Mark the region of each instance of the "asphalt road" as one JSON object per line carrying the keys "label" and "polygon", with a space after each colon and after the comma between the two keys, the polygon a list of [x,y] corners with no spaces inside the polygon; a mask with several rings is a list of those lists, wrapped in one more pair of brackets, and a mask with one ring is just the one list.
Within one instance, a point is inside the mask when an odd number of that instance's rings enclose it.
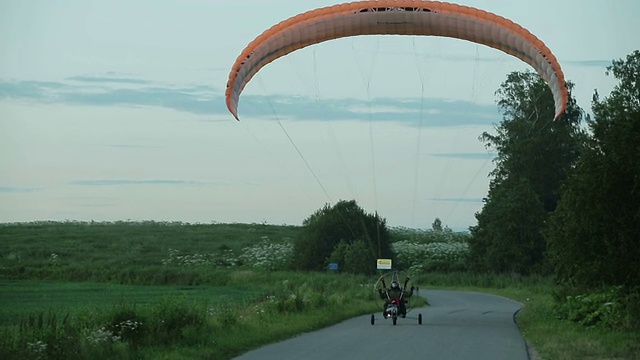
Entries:
{"label": "asphalt road", "polygon": [[[383,319],[381,312],[375,315],[375,325],[371,326],[371,315],[360,316],[321,330],[301,335],[291,339],[256,349],[236,358],[241,360],[274,359],[282,360],[347,359],[420,359],[457,360],[471,359],[478,360],[525,360],[529,358],[524,340],[514,320],[515,313],[521,308],[522,304],[505,298],[479,293],[441,290],[420,290],[420,296],[426,296],[431,306],[411,310],[405,319],[399,318],[395,327],[390,320]],[[417,319],[418,314],[422,314],[423,322],[419,325]]]}

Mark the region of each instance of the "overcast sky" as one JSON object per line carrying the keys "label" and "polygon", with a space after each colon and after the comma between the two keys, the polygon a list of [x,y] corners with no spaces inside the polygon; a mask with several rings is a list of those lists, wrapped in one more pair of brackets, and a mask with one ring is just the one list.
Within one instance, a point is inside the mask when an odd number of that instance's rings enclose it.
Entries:
{"label": "overcast sky", "polygon": [[[472,225],[486,195],[493,158],[477,137],[502,120],[494,94],[509,72],[527,70],[529,66],[501,52],[465,41],[432,37],[370,36],[335,40],[297,51],[266,66],[247,86],[239,102],[240,123],[234,120],[224,105],[224,89],[232,63],[249,42],[273,24],[305,11],[338,3],[330,1],[252,0],[102,0],[10,0],[0,2],[0,222],[55,220],[138,220],[298,224],[326,203],[355,199],[368,213],[377,211],[393,226],[428,228],[437,216],[450,228],[463,230]],[[577,103],[588,112],[594,90],[607,95],[616,82],[605,74],[606,65],[638,49],[640,1],[632,0],[604,1],[565,0],[508,1],[469,0],[459,2],[507,17],[535,34],[556,54],[568,80],[574,82]]]}

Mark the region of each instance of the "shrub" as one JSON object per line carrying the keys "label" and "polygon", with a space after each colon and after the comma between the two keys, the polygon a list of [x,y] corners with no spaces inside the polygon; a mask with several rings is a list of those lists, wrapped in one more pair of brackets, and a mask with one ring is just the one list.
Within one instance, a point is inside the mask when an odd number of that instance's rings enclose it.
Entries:
{"label": "shrub", "polygon": [[464,265],[465,259],[468,253],[468,245],[464,242],[444,242],[420,243],[408,241],[399,241],[392,244],[393,251],[396,255],[397,267],[412,270],[420,269],[424,271],[457,271],[464,270]]}
{"label": "shrub", "polygon": [[182,342],[185,338],[185,330],[194,328],[199,330],[206,322],[205,311],[198,311],[196,306],[186,304],[186,303],[165,300],[153,308],[151,319],[153,319],[150,325],[150,334],[153,338],[153,342],[157,344],[168,345]]}
{"label": "shrub", "polygon": [[142,316],[136,311],[134,307],[130,307],[126,305],[115,309],[113,313],[110,316],[109,324],[104,335],[112,334],[114,340],[118,340],[126,342],[134,346],[138,346],[142,345],[148,336],[147,325],[147,319]]}
{"label": "shrub", "polygon": [[626,317],[624,304],[625,296],[620,293],[622,288],[616,287],[601,291],[576,295],[566,295],[564,299],[560,299],[559,305],[556,311],[556,316],[561,319],[572,321],[584,326],[590,327],[595,326],[611,329],[621,329],[625,327],[625,323]]}
{"label": "shrub", "polygon": [[239,259],[243,264],[253,267],[265,270],[284,270],[290,267],[293,255],[293,244],[288,242],[282,243],[272,243],[266,235],[261,242],[251,247],[245,248]]}
{"label": "shrub", "polygon": [[363,240],[357,240],[357,241],[350,243],[342,241],[335,247],[329,258],[329,262],[338,263],[341,271],[353,274],[362,274],[371,275],[375,274],[376,269],[374,265],[375,263],[375,257],[371,252],[369,248]]}
{"label": "shrub", "polygon": [[367,214],[354,200],[348,201],[341,200],[333,206],[326,205],[304,220],[300,238],[294,243],[294,251],[296,255],[295,269],[311,271],[321,271],[325,269],[328,260],[336,248],[341,242],[351,244],[362,240],[366,247],[365,253],[370,255],[370,263],[374,265],[376,257],[391,258],[392,254],[389,244],[390,235],[386,225],[386,221],[377,214]]}

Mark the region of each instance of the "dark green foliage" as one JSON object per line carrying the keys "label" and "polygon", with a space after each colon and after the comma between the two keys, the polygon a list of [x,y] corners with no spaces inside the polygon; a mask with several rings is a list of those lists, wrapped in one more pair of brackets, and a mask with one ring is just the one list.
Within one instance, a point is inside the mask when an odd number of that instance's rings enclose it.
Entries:
{"label": "dark green foliage", "polygon": [[429,273],[458,273],[467,271],[467,263],[463,261],[437,260],[426,260],[420,264],[420,270]]}
{"label": "dark green foliage", "polygon": [[202,331],[206,322],[206,312],[203,308],[182,302],[168,301],[165,300],[159,303],[156,307],[152,308],[152,320],[149,325],[149,344],[153,344],[168,345],[185,342],[190,343],[194,342],[190,337],[198,338],[197,335],[198,331]]}
{"label": "dark green foliage", "polygon": [[[562,182],[565,178],[567,170],[576,162],[586,138],[580,126],[583,119],[583,112],[577,105],[571,93],[566,111],[558,120],[552,121],[554,110],[554,104],[551,93],[546,84],[539,75],[529,72],[512,72],[496,94],[500,97],[498,104],[503,111],[505,119],[496,127],[497,135],[491,135],[486,132],[480,137],[487,147],[497,150],[496,169],[491,173],[494,177],[491,186],[495,186],[511,176],[522,177],[528,180],[547,212],[553,211],[556,207]],[[568,82],[567,87],[571,92],[573,85]]]}
{"label": "dark green foliage", "polygon": [[561,319],[564,319],[578,323],[584,326],[596,326],[613,330],[632,329],[635,323],[627,314],[632,302],[638,298],[636,294],[634,298],[625,294],[622,287],[615,287],[613,288],[575,295],[556,295],[556,301],[560,304],[556,309],[556,316]]}
{"label": "dark green foliage", "polygon": [[432,224],[432,230],[437,232],[441,232],[443,231],[443,227],[442,222],[439,218],[436,218]]}
{"label": "dark green foliage", "polygon": [[126,304],[119,305],[106,312],[88,318],[78,314],[57,319],[54,312],[31,315],[20,324],[19,333],[10,334],[14,344],[2,344],[3,348],[11,357],[58,359],[84,359],[94,354],[100,358],[123,358],[134,355],[137,349],[146,346],[192,345],[201,344],[210,337],[201,335],[204,331],[212,331],[211,325],[207,330],[206,314],[199,307],[174,301],[164,301],[150,306],[137,306]]}
{"label": "dark green foliage", "polygon": [[564,280],[587,285],[597,285],[601,284],[637,286],[640,282],[635,274],[640,264],[640,247],[637,242],[637,235],[640,230],[640,156],[640,94],[637,77],[640,67],[640,53],[636,52],[628,57],[627,64],[617,60],[609,69],[622,81],[609,97],[600,101],[598,95],[594,96],[594,121],[589,124],[593,132],[593,138],[586,154],[576,168],[565,190],[562,206],[552,220],[549,235],[560,277]]}
{"label": "dark green foliage", "polygon": [[640,267],[640,246],[638,242],[640,231],[640,57],[640,51],[636,51],[623,60],[616,60],[607,70],[621,81],[608,97],[601,100],[596,92],[593,99],[594,120],[589,122],[593,135],[584,154],[572,172],[563,189],[562,198],[557,211],[552,217],[546,233],[553,262],[560,280],[565,284],[590,287],[622,285],[630,289],[640,286],[638,271]]}
{"label": "dark green foliage", "polygon": [[370,254],[369,246],[363,240],[357,240],[357,241],[350,243],[342,241],[335,247],[330,256],[329,262],[334,262],[342,265],[339,271],[355,274],[371,274],[374,266]]}
{"label": "dark green foliage", "polygon": [[[375,272],[375,259],[382,257],[391,257],[392,253],[389,246],[389,232],[386,226],[386,221],[377,214],[368,214],[353,201],[340,201],[333,206],[326,205],[304,220],[301,234],[294,246],[294,253],[296,254],[295,267],[300,270],[320,271],[325,269],[333,252],[340,243],[346,244],[344,249],[338,251],[335,256],[340,257],[344,256],[345,262],[349,256],[349,261],[355,261],[360,264],[367,260],[350,253],[359,247],[363,248],[368,260],[369,266],[362,270],[360,265],[352,265],[340,264],[340,266],[355,269],[359,272],[371,274]],[[362,245],[351,245],[360,242]]]}
{"label": "dark green foliage", "polygon": [[[638,242],[640,225],[640,51],[635,51],[624,60],[616,60],[606,69],[620,81],[608,97],[601,100],[596,91],[593,100],[594,120],[588,122],[592,135],[578,163],[572,170],[562,190],[562,198],[555,213],[551,216],[545,233],[549,246],[550,261],[556,269],[557,278],[570,295],[560,299],[564,317],[582,324],[591,326],[601,323],[610,328],[618,327],[637,330],[640,319],[640,278],[637,273],[640,266],[640,246]],[[598,291],[612,287],[615,291]]]}
{"label": "dark green foliage", "polygon": [[120,305],[112,310],[108,320],[109,324],[105,329],[115,336],[117,336],[119,340],[130,344],[134,346],[140,346],[147,340],[149,328],[149,320],[144,316],[139,314],[136,310],[135,306]]}
{"label": "dark green foliage", "polygon": [[[536,74],[529,72],[515,72],[510,74],[497,93],[500,98],[498,102],[504,113],[504,119],[496,128],[497,136],[484,132],[480,138],[488,147],[497,151],[496,168],[493,172],[488,195],[481,213],[475,214],[479,224],[471,228],[470,255],[470,267],[476,271],[529,273],[541,270],[544,262],[546,244],[541,232],[549,213],[555,210],[559,199],[560,188],[568,170],[578,158],[585,136],[579,125],[582,118],[582,112],[570,94],[567,110],[560,119],[553,121],[554,107],[552,95],[544,81]],[[572,85],[567,84],[570,91]]]}
{"label": "dark green foliage", "polygon": [[509,178],[502,182],[500,186],[496,186],[485,201],[485,205],[482,212],[477,214],[478,222],[483,225],[475,228],[473,232],[474,236],[469,239],[469,264],[473,270],[488,272],[528,274],[541,264],[545,248],[544,241],[539,229],[543,227],[546,214],[539,198],[526,179],[517,179]]}

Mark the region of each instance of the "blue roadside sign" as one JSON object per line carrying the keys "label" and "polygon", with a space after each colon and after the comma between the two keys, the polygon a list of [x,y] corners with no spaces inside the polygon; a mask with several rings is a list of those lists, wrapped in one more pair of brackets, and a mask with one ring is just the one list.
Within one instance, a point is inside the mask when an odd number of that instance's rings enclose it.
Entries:
{"label": "blue roadside sign", "polygon": [[329,263],[328,265],[328,269],[330,270],[337,271],[339,267],[338,264],[339,263]]}

